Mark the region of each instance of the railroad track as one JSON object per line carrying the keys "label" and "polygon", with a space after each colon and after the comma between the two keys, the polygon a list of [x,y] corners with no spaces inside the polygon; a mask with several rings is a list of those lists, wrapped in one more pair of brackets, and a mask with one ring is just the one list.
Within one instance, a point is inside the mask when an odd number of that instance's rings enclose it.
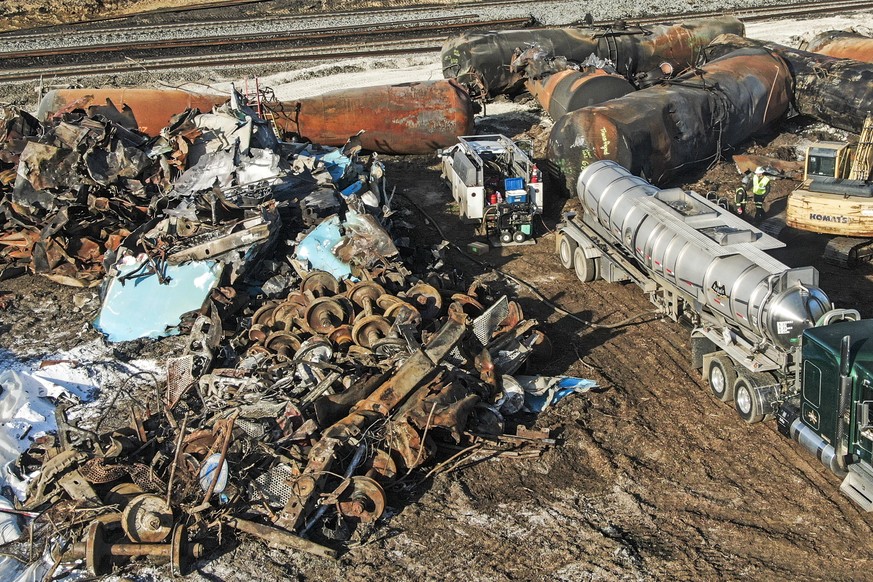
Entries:
{"label": "railroad track", "polygon": [[[713,11],[641,18],[629,18],[628,22],[644,24],[652,24],[667,21],[686,20],[690,18],[708,18],[729,15],[733,15],[745,22],[752,22],[773,19],[806,16],[829,15],[844,12],[852,12],[873,9],[873,2],[866,0],[847,1],[843,0],[829,0],[825,1],[785,4],[784,5],[726,11]],[[602,21],[595,24],[607,24],[613,21]]]}
{"label": "railroad track", "polygon": [[[499,20],[483,20],[478,13],[469,12],[471,5],[484,12],[487,7],[535,5],[543,0],[524,0],[510,3],[505,0],[493,0],[464,5],[430,7],[448,13],[440,17],[421,18],[422,6],[379,10],[380,17],[390,16],[393,20],[370,25],[350,24],[361,17],[361,11],[332,13],[329,20],[340,25],[329,27],[306,27],[315,17],[302,18],[298,16],[270,20],[279,30],[288,22],[294,21],[300,30],[285,33],[255,32],[191,38],[191,23],[141,27],[132,31],[130,27],[104,27],[81,32],[81,37],[100,38],[104,40],[71,46],[33,50],[9,49],[18,42],[51,41],[52,32],[0,35],[0,81],[30,81],[58,76],[78,76],[187,68],[261,64],[428,52],[438,50],[448,33],[472,29],[516,28],[526,24],[528,18],[507,18]],[[850,1],[793,4],[773,7],[629,19],[631,23],[647,24],[733,14],[745,22],[856,11],[873,8],[873,1]],[[138,41],[106,42],[117,34],[129,38],[136,33],[155,38],[160,28],[165,34],[160,38],[146,42]],[[239,24],[238,20],[226,20],[198,26],[204,29],[219,29],[225,25]],[[594,24],[606,25],[613,21],[601,21]]]}

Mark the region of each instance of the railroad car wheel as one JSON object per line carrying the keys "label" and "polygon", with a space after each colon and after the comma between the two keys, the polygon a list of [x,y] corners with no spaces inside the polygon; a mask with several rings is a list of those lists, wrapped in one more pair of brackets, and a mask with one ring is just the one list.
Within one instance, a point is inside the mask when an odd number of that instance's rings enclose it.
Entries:
{"label": "railroad car wheel", "polygon": [[723,402],[729,402],[733,400],[735,396],[734,391],[734,386],[737,376],[736,370],[730,358],[725,355],[716,355],[709,362],[709,367],[707,371],[707,378],[712,394],[718,399]]}
{"label": "railroad car wheel", "polygon": [[759,422],[764,419],[765,413],[764,406],[760,399],[759,392],[754,389],[758,386],[758,382],[753,378],[743,375],[739,375],[734,384],[734,404],[737,412],[741,419],[747,423],[751,424]]}
{"label": "railroad car wheel", "polygon": [[561,237],[559,247],[559,259],[562,266],[566,269],[570,269],[574,267],[574,251],[573,246],[568,236],[562,234]]}
{"label": "railroad car wheel", "polygon": [[574,266],[577,277],[582,282],[592,282],[596,277],[596,268],[594,259],[585,257],[583,249],[581,247],[577,247],[574,252]]}

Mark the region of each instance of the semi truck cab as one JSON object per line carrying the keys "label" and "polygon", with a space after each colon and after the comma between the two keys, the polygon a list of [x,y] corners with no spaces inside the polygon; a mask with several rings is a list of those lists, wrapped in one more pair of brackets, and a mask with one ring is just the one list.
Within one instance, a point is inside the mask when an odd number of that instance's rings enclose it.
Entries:
{"label": "semi truck cab", "polygon": [[841,322],[809,328],[803,332],[802,350],[801,389],[799,393],[799,406],[790,400],[783,405],[778,418],[780,432],[794,439],[818,457],[820,461],[834,473],[845,478],[840,490],[866,511],[873,510],[873,408],[873,319]]}

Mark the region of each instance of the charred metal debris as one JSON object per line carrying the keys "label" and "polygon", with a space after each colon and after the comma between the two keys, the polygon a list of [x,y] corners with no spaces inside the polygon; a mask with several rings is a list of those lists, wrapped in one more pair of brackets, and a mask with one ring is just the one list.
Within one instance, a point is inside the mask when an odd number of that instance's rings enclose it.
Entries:
{"label": "charred metal debris", "polygon": [[[130,407],[127,426],[76,425],[64,405],[57,409],[58,435],[40,438],[17,462],[20,475],[36,475],[17,510],[33,517],[35,538],[45,544],[51,570],[79,563],[95,576],[108,573],[128,559],[145,556],[183,572],[235,530],[271,545],[332,558],[350,541],[365,541],[410,487],[433,475],[493,457],[536,457],[555,442],[546,431],[527,430],[516,415],[536,412],[568,393],[588,391],[592,382],[521,375],[549,355],[550,342],[514,300],[492,293],[484,279],[467,282],[443,265],[439,250],[413,248],[408,239],[410,227],[385,188],[384,168],[375,155],[361,161],[354,138],[342,149],[276,141],[270,127],[237,95],[230,103],[206,114],[186,110],[156,138],[146,138],[114,107],[66,113],[46,124],[20,112],[6,121],[2,159],[5,165],[3,258],[7,270],[25,268],[64,283],[89,286],[105,278],[104,303],[96,325],[112,340],[187,332],[185,353],[166,362],[166,381],[155,380],[153,399]],[[176,311],[153,324],[167,305]]]}

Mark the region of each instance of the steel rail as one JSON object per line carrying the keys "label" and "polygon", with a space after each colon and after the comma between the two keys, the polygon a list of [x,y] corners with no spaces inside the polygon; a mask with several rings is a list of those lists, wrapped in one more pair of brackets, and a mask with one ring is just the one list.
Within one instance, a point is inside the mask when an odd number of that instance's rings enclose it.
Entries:
{"label": "steel rail", "polygon": [[[279,24],[287,22],[299,23],[302,18],[307,20],[328,18],[337,19],[372,14],[394,17],[405,14],[417,16],[423,13],[432,13],[436,10],[467,10],[480,11],[484,9],[509,5],[517,6],[541,4],[542,0],[487,0],[480,2],[467,2],[439,4],[424,4],[396,7],[374,8],[363,8],[355,10],[293,14],[285,16],[270,16],[270,22]],[[50,39],[61,34],[123,34],[135,30],[159,34],[169,30],[185,30],[206,25],[213,26],[228,26],[239,24],[239,19],[220,19],[198,22],[180,22],[157,25],[152,24],[139,26],[119,26],[103,28],[89,28],[73,31],[68,30],[58,31],[59,25],[12,31],[0,33],[0,42],[5,42],[19,40]],[[203,9],[201,5],[188,9],[177,7],[139,13],[136,16],[158,13],[176,13]],[[231,6],[267,2],[272,0],[231,0],[227,2],[213,2],[217,6]],[[103,19],[96,19],[88,22],[124,20],[133,16],[128,15]],[[62,27],[70,27],[87,23],[67,23]],[[39,30],[46,32],[32,32]]]}
{"label": "steel rail", "polygon": [[[136,60],[125,56],[123,62],[73,64],[13,69],[0,72],[0,81],[20,81],[41,79],[51,77],[122,73],[135,71],[180,68],[231,66],[239,64],[260,64],[296,61],[314,61],[338,58],[420,53],[438,50],[445,38],[426,36],[415,39],[386,40],[374,38],[365,43],[297,47],[286,49],[273,48],[261,50],[234,52],[216,55],[200,55],[166,58],[145,58]],[[873,6],[873,1],[830,1],[811,4],[798,4],[730,12],[745,21],[813,15],[823,12],[827,13],[850,12]],[[680,17],[668,15],[628,21],[643,24],[676,20]],[[723,11],[681,15],[681,19],[725,15]],[[426,32],[428,27],[396,29],[394,33]],[[498,21],[470,23],[469,28],[490,26],[495,27]],[[327,39],[332,35],[326,30],[322,33]],[[373,34],[390,34],[383,30]],[[234,44],[230,39],[226,44]]]}
{"label": "steel rail", "polygon": [[122,62],[100,63],[92,63],[80,65],[53,66],[14,70],[0,71],[0,81],[27,81],[44,79],[48,77],[61,77],[123,73],[141,71],[204,67],[224,67],[248,64],[259,64],[296,61],[316,61],[336,59],[345,59],[364,56],[376,56],[438,51],[445,39],[444,35],[410,40],[371,42],[364,48],[359,44],[304,47],[286,50],[269,50],[157,59],[141,60],[127,59]]}
{"label": "steel rail", "polygon": [[188,39],[174,39],[146,43],[136,42],[110,43],[95,45],[24,51],[0,51],[0,60],[7,60],[38,57],[115,52],[134,49],[138,51],[161,50],[181,48],[212,47],[250,43],[283,43],[299,41],[311,41],[315,39],[343,39],[351,37],[424,32],[488,26],[502,27],[525,24],[530,18],[515,18],[485,21],[479,19],[479,15],[471,14],[463,17],[420,19],[416,21],[399,21],[373,24],[368,26],[347,26],[343,27],[314,29],[276,36],[268,34],[258,33]]}

